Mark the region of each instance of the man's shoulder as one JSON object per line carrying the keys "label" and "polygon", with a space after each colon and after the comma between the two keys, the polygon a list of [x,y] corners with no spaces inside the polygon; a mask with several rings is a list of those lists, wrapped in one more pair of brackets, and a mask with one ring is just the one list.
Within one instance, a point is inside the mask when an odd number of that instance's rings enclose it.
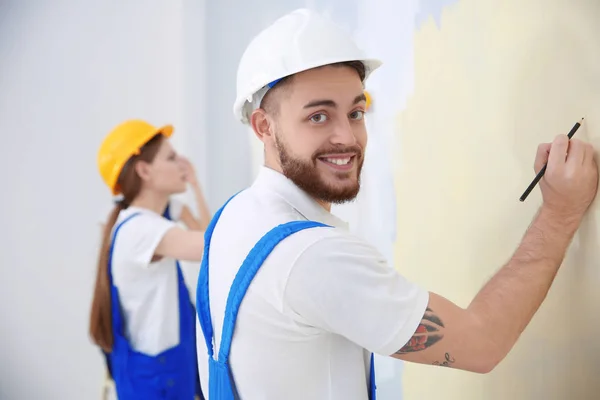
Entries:
{"label": "man's shoulder", "polygon": [[[214,236],[220,239],[225,239],[230,245],[239,244],[243,246],[253,245],[270,231],[288,223],[298,221],[307,221],[305,217],[288,202],[276,194],[256,191],[251,187],[233,197],[224,208],[214,231]],[[324,255],[335,249],[354,248],[358,251],[362,249],[368,252],[374,252],[374,247],[360,237],[344,228],[331,225],[325,223],[325,227],[317,226],[301,230],[285,237],[274,251],[279,254],[283,253],[295,259],[306,249],[311,248],[311,253]]]}
{"label": "man's shoulder", "polygon": [[271,226],[273,227],[290,221],[302,219],[302,216],[284,199],[273,193],[257,192],[254,188],[250,187],[230,199],[224,206],[217,226],[225,227],[229,230],[232,226],[237,227],[242,227],[246,230],[264,229],[264,227]]}
{"label": "man's shoulder", "polygon": [[352,257],[363,259],[369,258],[379,260],[383,257],[374,246],[364,239],[357,235],[352,233],[345,229],[334,227],[319,229],[315,229],[307,236],[306,245],[302,252],[305,255],[304,260],[310,262],[316,258],[332,260],[335,259],[343,259],[347,260]]}
{"label": "man's shoulder", "polygon": [[342,228],[332,226],[316,227],[302,230],[286,237],[277,244],[273,251],[272,261],[278,264],[289,264],[291,268],[307,268],[311,270],[321,268],[325,266],[333,267],[334,264],[342,264],[346,266],[350,264],[365,265],[385,263],[384,259],[377,249],[366,241]]}

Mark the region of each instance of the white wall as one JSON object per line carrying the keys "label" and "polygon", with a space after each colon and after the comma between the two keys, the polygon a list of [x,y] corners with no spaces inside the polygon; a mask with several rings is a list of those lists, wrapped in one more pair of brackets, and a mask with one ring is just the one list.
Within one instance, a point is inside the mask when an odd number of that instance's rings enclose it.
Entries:
{"label": "white wall", "polygon": [[0,399],[46,399],[77,400],[98,398],[103,375],[103,366],[99,351],[89,343],[87,328],[99,236],[98,220],[105,217],[111,199],[96,170],[96,152],[101,139],[113,125],[127,118],[140,117],[158,124],[169,122],[176,125],[175,144],[197,164],[200,176],[207,179],[205,150],[203,60],[204,25],[202,2],[165,0],[120,2],[36,1],[3,0],[0,12],[0,129],[4,143],[0,148],[0,177],[4,193],[0,214],[4,229],[0,259],[0,316],[2,321],[0,347]]}
{"label": "white wall", "polygon": [[[207,23],[208,40],[207,45],[207,95],[208,101],[206,111],[209,155],[208,160],[211,170],[215,174],[215,179],[210,181],[209,189],[211,194],[210,207],[216,211],[229,197],[250,184],[256,171],[257,160],[250,151],[251,131],[234,118],[232,108],[236,93],[236,77],[238,64],[243,52],[253,36],[280,16],[297,8],[305,6],[305,0],[256,0],[252,1],[221,0],[207,2],[206,9],[209,16]],[[221,179],[216,178],[220,172]]]}
{"label": "white wall", "polygon": [[[234,98],[237,63],[251,37],[284,13],[306,6],[330,12],[332,17],[352,31],[367,50],[384,51],[389,74],[382,68],[369,86],[375,96],[376,113],[371,116],[371,153],[389,145],[391,109],[382,106],[395,98],[383,92],[398,65],[388,59],[403,41],[401,25],[394,25],[398,36],[382,43],[379,38],[390,34],[393,19],[371,31],[383,13],[404,12],[393,8],[392,0],[378,1],[379,13],[361,0],[346,2],[338,0],[257,0],[253,2],[169,0],[87,3],[75,0],[58,2],[3,0],[0,7],[0,127],[5,143],[0,149],[0,174],[5,190],[1,214],[5,229],[0,258],[0,316],[2,320],[0,347],[0,399],[46,398],[79,399],[98,398],[104,369],[99,351],[89,342],[87,329],[99,235],[98,221],[105,218],[111,199],[96,170],[96,152],[103,135],[118,122],[135,116],[156,124],[173,123],[177,129],[173,139],[175,146],[193,160],[213,213],[233,193],[250,184],[263,157],[259,147],[251,151],[252,133],[234,118],[231,109]],[[367,163],[362,201],[337,210],[389,257],[393,229],[380,224],[393,219],[381,209],[393,208],[393,193],[382,197],[372,177],[389,173],[385,158],[382,164]],[[399,398],[399,361],[377,369],[381,398]],[[193,295],[198,266],[187,263],[184,271]]]}

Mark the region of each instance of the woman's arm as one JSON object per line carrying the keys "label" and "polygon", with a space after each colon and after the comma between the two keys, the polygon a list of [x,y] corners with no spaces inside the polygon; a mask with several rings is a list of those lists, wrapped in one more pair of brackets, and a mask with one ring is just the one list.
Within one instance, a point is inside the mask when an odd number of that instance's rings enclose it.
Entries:
{"label": "woman's arm", "polygon": [[167,231],[158,244],[154,252],[155,255],[174,258],[179,260],[190,261],[202,261],[204,246],[204,234],[202,231],[188,230],[175,226]]}

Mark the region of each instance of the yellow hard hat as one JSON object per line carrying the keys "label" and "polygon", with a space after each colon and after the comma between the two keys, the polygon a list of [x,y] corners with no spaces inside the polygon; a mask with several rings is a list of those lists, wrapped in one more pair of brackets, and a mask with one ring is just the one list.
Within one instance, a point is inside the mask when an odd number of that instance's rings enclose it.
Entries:
{"label": "yellow hard hat", "polygon": [[166,137],[170,137],[173,132],[173,125],[167,125],[157,128],[142,120],[128,120],[115,127],[105,138],[100,147],[97,158],[98,169],[103,180],[115,196],[120,193],[120,188],[117,183],[118,178],[124,165],[132,156],[138,154],[141,147],[157,134],[162,134]]}

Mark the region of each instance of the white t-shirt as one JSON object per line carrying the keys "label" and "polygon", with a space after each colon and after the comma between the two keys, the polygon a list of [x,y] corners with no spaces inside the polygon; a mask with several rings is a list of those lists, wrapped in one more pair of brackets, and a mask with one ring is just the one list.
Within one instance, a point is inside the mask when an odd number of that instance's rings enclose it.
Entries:
{"label": "white t-shirt", "polygon": [[[233,378],[241,398],[268,400],[277,399],[366,400],[369,381],[370,352],[391,356],[411,338],[422,318],[428,302],[428,292],[407,281],[390,266],[374,247],[348,232],[346,224],[325,210],[284,176],[263,166],[255,183],[232,200],[223,212],[213,234],[209,256],[210,270],[209,279],[211,315],[215,333],[216,355],[220,343],[226,299],[235,275],[249,251],[261,237],[276,225],[295,220],[314,220],[330,225],[335,228],[313,228],[296,233],[279,244],[267,259],[252,282],[240,308],[233,338],[230,359]],[[208,388],[208,357],[205,342],[198,323],[197,336],[199,368],[203,388]]]}
{"label": "white t-shirt", "polygon": [[[112,262],[113,283],[117,287],[123,312],[126,337],[135,350],[150,355],[155,355],[179,343],[179,324],[178,279],[175,259],[165,257],[158,261],[151,262],[155,249],[164,235],[175,223],[148,209],[130,207],[120,213],[115,226],[133,213],[141,213],[126,222],[120,229],[115,240]],[[177,205],[171,210],[173,219],[178,219],[180,211]]]}

